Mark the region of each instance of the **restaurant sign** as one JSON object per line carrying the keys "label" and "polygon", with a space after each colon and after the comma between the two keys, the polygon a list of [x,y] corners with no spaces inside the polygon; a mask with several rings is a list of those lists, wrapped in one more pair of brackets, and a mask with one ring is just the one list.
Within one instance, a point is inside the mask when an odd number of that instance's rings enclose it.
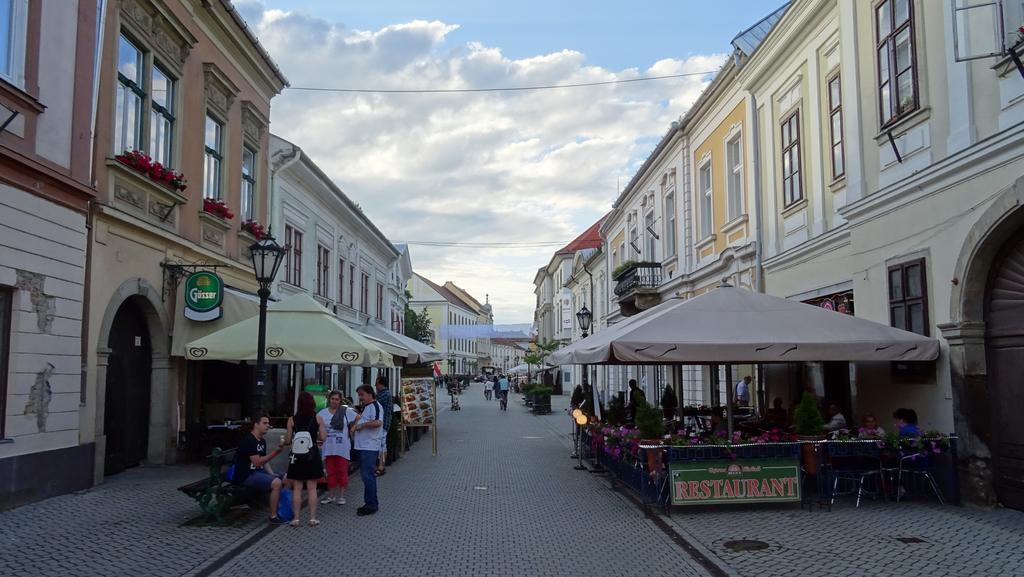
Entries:
{"label": "restaurant sign", "polygon": [[669,463],[673,505],[698,505],[732,503],[791,502],[801,500],[799,472],[799,461],[795,459],[741,459],[735,460],[694,461]]}
{"label": "restaurant sign", "polygon": [[193,273],[186,278],[184,285],[184,316],[190,320],[199,321],[212,321],[220,318],[222,314],[223,288],[223,280],[213,272],[205,271],[199,271]]}

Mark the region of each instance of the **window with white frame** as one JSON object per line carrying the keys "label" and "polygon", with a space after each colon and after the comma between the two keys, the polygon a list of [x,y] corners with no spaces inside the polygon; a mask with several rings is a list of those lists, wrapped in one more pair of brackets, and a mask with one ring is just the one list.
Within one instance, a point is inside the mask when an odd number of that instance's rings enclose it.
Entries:
{"label": "window with white frame", "polygon": [[728,201],[728,216],[730,221],[739,217],[743,212],[743,165],[741,139],[741,135],[737,134],[727,142],[726,149]]}
{"label": "window with white frame", "polygon": [[241,212],[243,220],[250,220],[254,218],[255,214],[254,206],[255,198],[256,176],[255,172],[256,164],[256,152],[247,146],[243,147],[242,162],[241,205]]}
{"label": "window with white frame", "polygon": [[217,199],[222,199],[222,173],[223,151],[223,124],[207,114],[205,124],[205,152],[204,175],[204,198]]}
{"label": "window with white frame", "polygon": [[699,201],[701,229],[700,229],[702,239],[714,234],[713,225],[713,201],[712,178],[712,166],[709,158],[699,169]]}
{"label": "window with white frame", "polygon": [[638,242],[639,237],[637,228],[635,222],[630,229],[630,253],[633,257],[640,258],[639,251],[640,246]]}
{"label": "window with white frame", "polygon": [[116,97],[115,130],[114,141],[115,153],[119,154],[127,150],[138,150],[142,148],[141,144],[143,129],[143,104],[146,98],[144,76],[145,69],[143,52],[138,46],[122,34],[119,38]]}
{"label": "window with white frame", "polygon": [[152,68],[151,80],[150,145],[149,152],[154,161],[160,162],[164,166],[172,166],[172,149],[175,117],[173,112],[175,84],[171,76],[155,64]]}
{"label": "window with white frame", "polygon": [[676,214],[674,194],[668,194],[665,199],[665,252],[668,257],[675,256],[677,251],[676,232]]}
{"label": "window with white frame", "polygon": [[24,71],[25,59],[28,0],[0,0],[0,78],[20,88],[24,88]]}

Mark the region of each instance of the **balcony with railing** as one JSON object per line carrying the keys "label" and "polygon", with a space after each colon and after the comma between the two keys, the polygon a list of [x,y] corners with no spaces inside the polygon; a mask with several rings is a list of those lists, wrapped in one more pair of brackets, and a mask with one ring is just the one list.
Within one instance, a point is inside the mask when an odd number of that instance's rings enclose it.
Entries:
{"label": "balcony with railing", "polygon": [[634,262],[621,265],[612,278],[616,283],[614,292],[618,299],[623,316],[631,316],[658,304],[662,301],[658,290],[662,281],[662,268],[660,263],[650,262]]}

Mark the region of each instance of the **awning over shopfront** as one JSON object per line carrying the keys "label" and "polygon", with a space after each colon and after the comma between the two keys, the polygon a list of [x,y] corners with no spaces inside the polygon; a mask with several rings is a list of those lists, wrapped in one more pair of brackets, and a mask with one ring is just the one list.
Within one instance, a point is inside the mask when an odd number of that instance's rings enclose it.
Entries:
{"label": "awning over shopfront", "polygon": [[[392,354],[344,324],[306,293],[299,293],[278,303],[268,309],[265,352],[267,363],[301,362],[389,368],[393,367]],[[191,360],[255,361],[257,356],[258,314],[185,344],[185,357]]]}
{"label": "awning over shopfront", "polygon": [[404,354],[394,353],[405,358],[407,364],[415,364],[440,360],[444,358],[443,353],[427,345],[401,334],[389,331],[371,322],[361,329],[363,334],[373,339],[387,343],[404,350]]}
{"label": "awning over shopfront", "polygon": [[644,364],[768,363],[810,361],[931,361],[938,357],[940,343],[936,340],[860,318],[740,288],[724,286],[690,299],[675,298],[553,353],[548,360],[555,364]]}
{"label": "awning over shopfront", "polygon": [[182,312],[184,308],[184,291],[179,290],[175,309],[176,313],[171,348],[171,356],[185,357],[186,343],[199,339],[244,320],[257,315],[259,311],[259,300],[256,295],[225,286],[221,303],[222,315],[219,319],[201,322],[187,319]]}

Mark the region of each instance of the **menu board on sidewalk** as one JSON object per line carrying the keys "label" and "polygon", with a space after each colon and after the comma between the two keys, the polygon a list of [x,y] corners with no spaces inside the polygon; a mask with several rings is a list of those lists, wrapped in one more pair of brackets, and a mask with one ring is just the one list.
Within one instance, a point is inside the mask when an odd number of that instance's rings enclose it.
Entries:
{"label": "menu board on sidewalk", "polygon": [[428,426],[434,424],[434,379],[424,378],[422,379],[403,379],[399,401],[402,409],[403,419],[406,426]]}

